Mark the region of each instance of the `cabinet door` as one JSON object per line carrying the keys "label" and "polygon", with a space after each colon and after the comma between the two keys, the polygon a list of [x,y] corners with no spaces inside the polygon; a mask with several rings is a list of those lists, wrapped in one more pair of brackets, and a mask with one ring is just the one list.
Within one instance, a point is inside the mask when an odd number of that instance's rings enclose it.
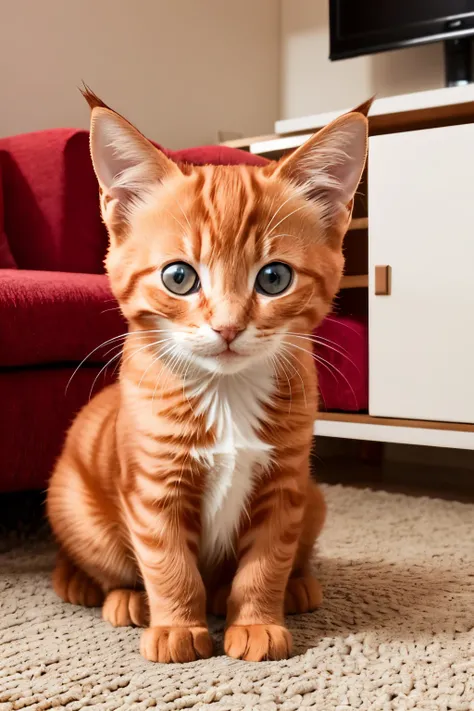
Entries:
{"label": "cabinet door", "polygon": [[[474,423],[474,124],[371,137],[369,157],[369,353],[370,415]],[[376,265],[389,265],[391,269],[391,294],[375,296],[375,269]]]}

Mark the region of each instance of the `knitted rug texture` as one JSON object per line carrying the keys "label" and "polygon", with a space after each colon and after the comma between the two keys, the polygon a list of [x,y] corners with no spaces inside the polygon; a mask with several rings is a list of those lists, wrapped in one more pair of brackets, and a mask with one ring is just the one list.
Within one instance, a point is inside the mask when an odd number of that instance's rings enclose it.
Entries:
{"label": "knitted rug texture", "polygon": [[470,711],[474,709],[474,505],[334,486],[325,488],[329,509],[328,522],[315,559],[315,568],[325,588],[325,602],[319,612],[288,618],[294,638],[294,656],[287,661],[252,664],[229,659],[222,655],[222,620],[210,620],[216,647],[215,658],[184,665],[156,665],[147,662],[138,654],[140,630],[131,628],[113,629],[101,620],[100,611],[63,604],[51,590],[50,577],[55,548],[44,531],[7,533],[0,540],[0,711],[63,709],[70,711],[89,708],[106,711],[153,709],[168,711],[209,708],[215,711],[294,711],[307,708],[322,711],[406,711]]}

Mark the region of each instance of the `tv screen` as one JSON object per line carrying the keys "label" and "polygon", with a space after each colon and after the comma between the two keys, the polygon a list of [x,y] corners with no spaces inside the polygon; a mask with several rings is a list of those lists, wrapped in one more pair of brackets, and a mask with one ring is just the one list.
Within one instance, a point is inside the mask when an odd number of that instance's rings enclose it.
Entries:
{"label": "tv screen", "polygon": [[330,60],[340,59],[434,41],[474,36],[474,0],[330,0]]}

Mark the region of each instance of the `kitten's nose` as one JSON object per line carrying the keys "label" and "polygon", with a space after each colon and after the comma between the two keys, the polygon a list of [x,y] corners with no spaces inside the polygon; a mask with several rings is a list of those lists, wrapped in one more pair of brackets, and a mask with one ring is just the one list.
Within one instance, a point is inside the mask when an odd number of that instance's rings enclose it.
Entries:
{"label": "kitten's nose", "polygon": [[221,336],[228,344],[232,342],[244,329],[236,327],[225,327],[221,328],[213,328],[213,330]]}

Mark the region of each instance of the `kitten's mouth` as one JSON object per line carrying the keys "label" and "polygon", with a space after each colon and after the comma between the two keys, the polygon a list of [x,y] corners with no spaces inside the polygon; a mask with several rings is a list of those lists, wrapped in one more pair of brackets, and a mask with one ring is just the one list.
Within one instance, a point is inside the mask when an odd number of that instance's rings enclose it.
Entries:
{"label": "kitten's mouth", "polygon": [[218,358],[225,360],[228,360],[240,357],[240,354],[237,353],[229,348],[228,348],[224,351],[222,351],[219,355],[218,353]]}

